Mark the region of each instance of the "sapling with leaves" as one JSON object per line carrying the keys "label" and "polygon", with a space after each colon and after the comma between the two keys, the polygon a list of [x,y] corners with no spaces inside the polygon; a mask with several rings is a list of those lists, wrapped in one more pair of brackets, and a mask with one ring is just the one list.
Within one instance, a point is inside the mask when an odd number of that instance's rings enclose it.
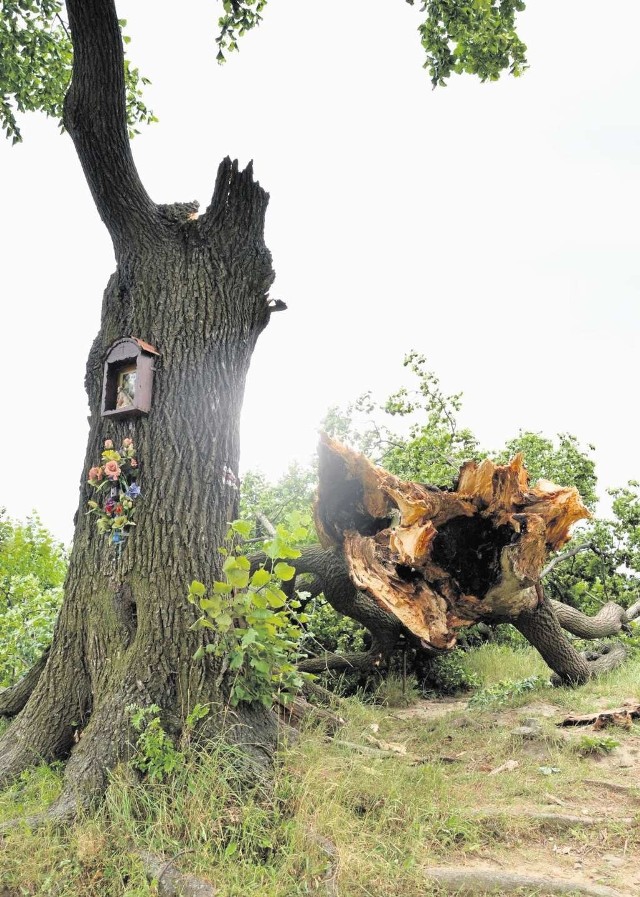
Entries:
{"label": "sapling with leaves", "polygon": [[298,671],[297,664],[305,655],[300,646],[309,617],[300,610],[302,602],[296,597],[290,598],[283,590],[280,584],[292,580],[297,570],[286,561],[300,557],[301,553],[295,544],[306,538],[307,530],[300,525],[289,531],[282,523],[276,527],[275,535],[261,546],[266,559],[253,571],[251,561],[246,552],[250,548],[255,552],[255,543],[244,541],[251,538],[253,527],[250,521],[236,520],[230,526],[226,545],[221,550],[226,557],[222,568],[224,580],[215,581],[209,589],[199,581],[192,582],[189,591],[189,599],[203,614],[191,627],[205,632],[205,639],[194,654],[194,661],[205,661],[208,654],[220,660],[220,678],[229,673],[229,704],[235,708],[241,702],[258,702],[270,708],[275,700],[285,704],[290,702],[310,674]]}

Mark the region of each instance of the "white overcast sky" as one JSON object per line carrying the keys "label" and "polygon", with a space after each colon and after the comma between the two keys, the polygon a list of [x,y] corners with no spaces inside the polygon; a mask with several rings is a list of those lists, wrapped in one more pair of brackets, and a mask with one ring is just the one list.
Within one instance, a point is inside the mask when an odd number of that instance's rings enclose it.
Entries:
{"label": "white overcast sky", "polygon": [[[482,85],[467,77],[454,79],[446,89],[431,91],[418,38],[419,11],[400,0],[270,0],[263,24],[223,68],[215,64],[214,34],[221,4],[208,0],[120,0],[117,10],[128,22],[131,55],[152,81],[147,100],[161,120],[134,140],[134,153],[143,180],[154,199],[163,203],[196,199],[208,205],[219,160],[226,155],[254,163],[257,177],[271,195],[266,232],[277,275],[271,296],[286,300],[290,310],[274,316],[255,353],[244,409],[243,468],[260,466],[272,476],[313,453],[319,422],[329,404],[345,403],[369,387],[381,395],[403,382],[402,355],[413,348],[424,353],[447,391],[464,391],[463,421],[491,448],[526,427],[550,435],[566,430],[595,445],[602,490],[639,476],[638,445],[640,129],[640,5],[634,0],[532,0],[519,25],[532,65],[524,77]],[[70,140],[38,115],[23,120],[24,144],[0,145],[1,377],[0,502],[16,518],[36,509],[58,537],[70,539],[87,432],[84,363],[99,322],[102,292],[115,263],[109,238],[95,211]]]}

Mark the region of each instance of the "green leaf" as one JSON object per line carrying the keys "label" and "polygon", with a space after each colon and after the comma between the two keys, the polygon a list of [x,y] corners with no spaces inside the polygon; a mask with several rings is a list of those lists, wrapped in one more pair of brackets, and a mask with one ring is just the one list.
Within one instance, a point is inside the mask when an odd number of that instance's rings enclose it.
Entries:
{"label": "green leaf", "polygon": [[264,568],[260,568],[254,572],[251,578],[251,582],[252,586],[258,588],[263,586],[268,583],[271,579],[271,573]]}
{"label": "green leaf", "polygon": [[213,597],[215,598],[202,598],[199,603],[200,609],[206,612],[211,616],[214,617],[219,614],[222,608],[222,603],[220,598]]}
{"label": "green leaf", "polygon": [[190,594],[195,596],[200,597],[204,596],[206,592],[206,588],[204,584],[198,581],[194,580],[191,584],[189,591]]}
{"label": "green leaf", "polygon": [[236,520],[231,523],[231,528],[232,530],[245,538],[249,538],[251,535],[253,529],[253,525],[250,521],[244,520]]}
{"label": "green leaf", "polygon": [[269,604],[272,608],[279,608],[285,606],[287,599],[287,597],[283,590],[274,585],[268,587],[266,596]]}
{"label": "green leaf", "polygon": [[233,586],[226,582],[215,581],[213,585],[213,591],[215,595],[225,595],[231,593]]}
{"label": "green leaf", "polygon": [[223,613],[218,615],[215,619],[218,628],[224,631],[230,628],[233,622],[233,621],[230,615],[226,613]]}
{"label": "green leaf", "polygon": [[264,674],[270,674],[271,670],[270,664],[267,661],[253,658],[250,662],[250,666],[257,671]]}
{"label": "green leaf", "polygon": [[248,570],[233,568],[226,571],[227,579],[232,586],[236,588],[244,588],[248,585],[250,576]]}
{"label": "green leaf", "polygon": [[216,629],[213,623],[205,617],[201,617],[192,625],[191,629],[200,629],[204,628],[211,629]]}
{"label": "green leaf", "polygon": [[193,660],[196,661],[203,659],[205,655],[205,651],[204,646],[200,645],[196,651],[193,656]]}
{"label": "green leaf", "polygon": [[275,565],[274,572],[277,577],[284,581],[290,581],[296,574],[296,568],[284,562],[280,562]]}

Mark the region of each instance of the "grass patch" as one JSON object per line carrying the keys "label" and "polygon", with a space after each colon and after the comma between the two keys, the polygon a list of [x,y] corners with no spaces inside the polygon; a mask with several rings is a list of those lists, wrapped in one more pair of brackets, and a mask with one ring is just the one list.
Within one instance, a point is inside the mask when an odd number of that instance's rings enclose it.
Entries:
{"label": "grass patch", "polygon": [[[271,779],[247,784],[246,770],[237,752],[221,743],[192,746],[165,781],[143,781],[126,765],[115,771],[102,809],[81,819],[67,831],[18,829],[7,834],[0,856],[0,893],[5,897],[72,894],[76,897],[155,897],[157,891],[147,882],[136,850],[145,849],[176,860],[176,866],[210,881],[224,897],[299,897],[322,893],[328,860],[319,839],[328,838],[339,854],[339,891],[346,897],[428,897],[423,871],[428,864],[503,861],[532,858],[552,866],[570,851],[568,870],[578,854],[601,875],[601,851],[635,854],[640,847],[640,826],[617,823],[613,811],[602,827],[574,829],[553,833],[554,853],[544,821],[532,819],[525,811],[564,812],[550,797],[578,815],[583,808],[603,817],[611,810],[611,796],[596,793],[585,781],[602,778],[603,744],[612,752],[638,742],[637,728],[604,733],[564,732],[535,710],[541,703],[558,705],[558,715],[565,709],[587,710],[603,699],[613,706],[638,693],[640,662],[634,659],[624,668],[575,690],[536,687],[507,695],[499,706],[474,706],[437,717],[411,715],[391,705],[366,704],[354,697],[341,701],[340,712],[347,723],[332,741],[312,726],[294,743],[283,747]],[[463,662],[488,690],[507,678],[517,683],[547,670],[532,650],[489,645],[463,655]],[[43,767],[26,774],[0,797],[0,819],[39,812],[60,790],[60,772]],[[511,732],[531,715],[539,720],[537,737],[525,740]],[[352,744],[371,750],[384,742],[399,750],[389,756],[358,752]],[[617,796],[615,810],[633,817],[638,805],[621,806]],[[599,742],[596,749],[585,751],[585,737]],[[509,761],[518,763],[495,775],[489,774]],[[552,775],[543,775],[541,768],[559,769]],[[629,771],[620,770],[622,783]]]}
{"label": "grass patch", "polygon": [[476,676],[482,687],[487,688],[505,680],[521,681],[536,675],[542,680],[549,680],[551,672],[537,651],[529,646],[515,649],[506,645],[488,643],[465,653],[461,663],[469,674]]}

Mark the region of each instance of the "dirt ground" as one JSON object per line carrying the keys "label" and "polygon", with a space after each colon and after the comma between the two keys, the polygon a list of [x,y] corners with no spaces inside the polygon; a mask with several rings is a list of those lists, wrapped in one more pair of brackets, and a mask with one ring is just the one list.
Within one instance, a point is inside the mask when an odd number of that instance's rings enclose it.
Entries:
{"label": "dirt ground", "polygon": [[[623,729],[617,726],[594,732],[593,725],[562,727],[556,725],[568,715],[566,710],[550,702],[534,701],[516,709],[497,710],[490,714],[491,727],[512,732],[525,721],[533,719],[546,727],[547,738],[518,738],[513,751],[514,758],[494,770],[481,751],[462,751],[459,756],[469,770],[483,771],[496,777],[517,775],[523,757],[540,762],[540,770],[549,770],[546,789],[542,783],[534,801],[514,799],[512,788],[503,795],[497,786],[495,806],[480,805],[474,812],[489,829],[499,825],[503,835],[489,847],[460,856],[456,866],[495,874],[508,873],[540,877],[566,883],[612,889],[612,893],[632,897],[640,895],[640,865],[638,861],[638,843],[640,827],[640,726]],[[570,763],[577,742],[584,736],[609,735],[620,742],[610,753],[580,756],[581,776],[563,787],[561,777],[552,774],[561,770],[549,767],[549,731],[556,751]],[[467,710],[470,720],[475,716],[464,700],[423,700],[410,708],[394,711],[393,716],[403,724],[433,723],[451,714],[459,715]],[[534,836],[523,837],[521,823],[530,819],[537,823]],[[525,890],[517,893],[545,895],[545,890]],[[593,710],[604,709],[606,702],[595,700]],[[444,755],[443,761],[455,763],[457,757]],[[512,839],[504,834],[514,822]],[[507,893],[497,884],[495,893]]]}

